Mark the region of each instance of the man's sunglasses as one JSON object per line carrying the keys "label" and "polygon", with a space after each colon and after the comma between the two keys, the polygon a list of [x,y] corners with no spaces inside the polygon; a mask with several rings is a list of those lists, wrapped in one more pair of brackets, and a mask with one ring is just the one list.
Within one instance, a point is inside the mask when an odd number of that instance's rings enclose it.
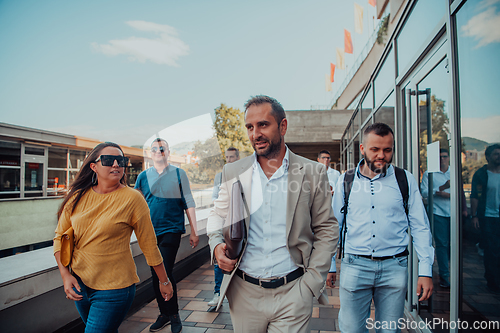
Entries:
{"label": "man's sunglasses", "polygon": [[117,162],[119,167],[126,167],[130,158],[119,155],[100,155],[95,161],[95,163],[101,161],[101,165],[109,167],[113,166],[115,159]]}
{"label": "man's sunglasses", "polygon": [[153,153],[157,153],[158,151],[158,150],[162,153],[166,151],[166,148],[162,146],[158,147],[160,148],[155,147],[151,148],[151,152]]}

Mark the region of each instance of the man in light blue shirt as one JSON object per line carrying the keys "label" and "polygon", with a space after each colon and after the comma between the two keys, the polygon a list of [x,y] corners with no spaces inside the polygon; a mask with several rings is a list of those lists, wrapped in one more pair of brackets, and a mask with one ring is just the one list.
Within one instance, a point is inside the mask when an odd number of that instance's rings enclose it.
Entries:
{"label": "man in light blue shirt", "polygon": [[449,269],[450,241],[450,189],[449,150],[442,148],[440,151],[440,172],[432,172],[433,178],[433,190],[429,193],[428,179],[429,175],[428,171],[425,171],[422,177],[421,188],[421,193],[423,198],[428,199],[429,195],[433,196],[433,206],[432,210],[434,223],[433,234],[436,247],[436,256],[439,269],[440,285],[443,288],[448,289],[450,286],[449,278],[450,274]]}
{"label": "man in light blue shirt", "polygon": [[[368,324],[372,299],[375,305],[375,321],[395,329],[386,331],[397,331],[398,321],[403,315],[408,276],[407,261],[409,237],[407,232],[409,226],[413,240],[413,245],[419,257],[419,275],[417,287],[420,302],[427,299],[432,295],[432,266],[434,258],[434,252],[429,224],[419,191],[418,184],[413,176],[406,171],[409,191],[408,208],[408,217],[406,214],[402,195],[396,179],[394,166],[390,164],[393,156],[394,136],[392,129],[385,124],[375,123],[366,128],[360,150],[364,157],[356,168],[347,207],[346,222],[342,208],[344,204],[344,184],[345,172],[339,179],[334,195],[334,213],[339,222],[344,243],[344,257],[342,257],[339,294],[341,305],[339,316],[339,324],[341,332],[368,332]],[[347,226],[347,234],[342,230]]]}

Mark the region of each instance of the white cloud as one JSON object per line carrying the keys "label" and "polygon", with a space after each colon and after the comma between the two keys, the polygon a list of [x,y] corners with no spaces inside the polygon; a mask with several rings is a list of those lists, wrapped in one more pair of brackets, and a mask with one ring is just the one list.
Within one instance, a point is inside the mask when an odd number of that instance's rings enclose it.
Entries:
{"label": "white cloud", "polygon": [[[466,25],[462,26],[461,30],[465,36],[473,37],[478,42],[476,49],[487,45],[491,43],[500,42],[500,13],[496,13],[496,8],[492,6],[486,10],[472,17]],[[483,5],[491,5],[499,0],[488,0],[489,3],[483,3]]]}
{"label": "white cloud", "polygon": [[177,37],[177,30],[171,26],[158,24],[157,23],[142,21],[128,21],[127,24],[136,30],[150,32],[157,34],[158,38],[147,38],[129,37],[128,39],[116,40],[110,40],[108,44],[91,43],[92,47],[97,51],[109,56],[114,56],[122,54],[127,55],[129,60],[143,63],[149,61],[158,64],[163,64],[171,66],[178,67],[177,60],[181,57],[189,54],[189,46]]}
{"label": "white cloud", "polygon": [[500,0],[483,0],[478,4],[477,9],[480,10],[487,8],[488,8],[493,5],[500,2]]}
{"label": "white cloud", "polygon": [[500,132],[498,129],[500,122],[500,116],[493,116],[485,118],[461,118],[462,132],[462,136],[470,137],[485,141],[489,143],[493,143],[500,142]]}

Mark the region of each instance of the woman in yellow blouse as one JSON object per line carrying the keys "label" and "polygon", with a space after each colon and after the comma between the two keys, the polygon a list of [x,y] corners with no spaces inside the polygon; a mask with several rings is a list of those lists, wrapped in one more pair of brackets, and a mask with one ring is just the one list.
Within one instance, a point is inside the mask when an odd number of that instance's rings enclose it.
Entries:
{"label": "woman in yellow blouse", "polygon": [[[126,176],[124,170],[128,162],[120,147],[114,143],[106,142],[96,146],[85,160],[58,212],[59,220],[54,241],[54,253],[63,281],[66,298],[74,301],[82,319],[86,326],[85,332],[116,332],[130,307],[135,295],[135,283],[139,282],[130,247],[130,238],[133,230],[148,263],[159,276],[161,293],[167,301],[172,297],[173,291],[165,270],[160,252],[157,247],[155,235],[146,201],[140,193],[126,185]],[[74,230],[74,238],[75,242],[71,265],[72,272],[66,267],[62,265],[60,260],[61,236],[71,225]]]}

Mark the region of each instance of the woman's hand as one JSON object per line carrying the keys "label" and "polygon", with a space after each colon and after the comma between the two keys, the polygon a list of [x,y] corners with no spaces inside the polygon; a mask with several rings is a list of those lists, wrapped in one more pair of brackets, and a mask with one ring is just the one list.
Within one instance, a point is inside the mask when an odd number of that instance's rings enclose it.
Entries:
{"label": "woman's hand", "polygon": [[68,274],[64,274],[63,278],[64,290],[66,294],[66,298],[70,300],[77,301],[81,300],[84,296],[77,294],[73,288],[76,288],[81,293],[81,289],[75,277],[68,272]]}
{"label": "woman's hand", "polygon": [[166,285],[165,285],[160,282],[160,291],[162,296],[165,300],[166,301],[170,300],[173,296],[173,290],[172,285],[170,282]]}

